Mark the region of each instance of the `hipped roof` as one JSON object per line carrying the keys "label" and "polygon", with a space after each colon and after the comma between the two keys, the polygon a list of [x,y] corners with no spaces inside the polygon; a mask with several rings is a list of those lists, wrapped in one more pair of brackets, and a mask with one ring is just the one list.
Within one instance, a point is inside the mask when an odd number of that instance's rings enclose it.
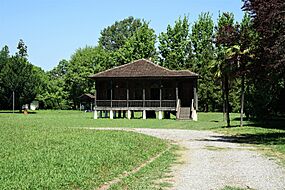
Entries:
{"label": "hipped roof", "polygon": [[198,74],[195,73],[188,70],[170,70],[166,68],[156,64],[148,60],[144,59],[140,59],[133,62],[116,67],[110,69],[90,76],[90,77],[95,79],[98,78],[138,78],[155,77],[153,78],[159,77],[163,78],[176,77],[198,77]]}
{"label": "hipped roof", "polygon": [[84,94],[83,94],[78,97],[80,99],[89,99],[87,98],[91,99],[95,99],[96,97],[95,96],[88,93]]}

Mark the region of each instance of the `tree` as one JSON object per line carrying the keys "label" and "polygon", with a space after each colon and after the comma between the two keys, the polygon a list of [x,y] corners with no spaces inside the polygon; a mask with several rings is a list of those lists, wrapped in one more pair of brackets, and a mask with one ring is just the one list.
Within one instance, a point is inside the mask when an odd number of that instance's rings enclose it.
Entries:
{"label": "tree", "polygon": [[18,51],[16,54],[17,56],[22,57],[28,57],[27,51],[27,47],[22,39],[20,39],[20,40],[17,47]]}
{"label": "tree", "polygon": [[144,58],[149,59],[156,60],[157,58],[157,54],[155,46],[156,38],[155,31],[151,28],[150,28],[148,23],[144,22],[142,26],[138,29],[135,32],[126,42],[116,53],[115,51],[115,57],[116,61],[119,65],[123,64],[128,63],[135,60]]}
{"label": "tree", "polygon": [[68,109],[69,107],[68,92],[66,89],[65,80],[65,76],[67,72],[67,68],[69,63],[67,60],[61,60],[57,66],[50,71],[48,71],[43,79],[43,80],[45,84],[42,93],[37,96],[37,100],[39,100],[41,104],[42,103],[44,108],[53,109]]}
{"label": "tree", "polygon": [[[3,68],[7,63],[8,65],[8,63],[10,59],[9,50],[8,46],[5,46],[1,49],[0,54],[0,95],[1,97],[5,97],[5,91],[3,87],[3,77],[5,77],[5,75],[1,72],[3,72]],[[0,101],[0,108],[4,109],[3,108],[4,103],[5,104],[4,98],[1,98]]]}
{"label": "tree", "polygon": [[116,21],[113,25],[109,26],[101,31],[101,35],[99,39],[99,46],[102,46],[104,50],[113,51],[115,51],[121,48],[126,42],[130,37],[132,37],[137,30],[144,25],[144,21],[140,19],[135,19],[135,18],[131,16],[121,21]]}
{"label": "tree", "polygon": [[78,102],[78,97],[84,93],[95,93],[94,82],[87,77],[90,75],[101,71],[113,64],[112,57],[108,57],[108,53],[100,47],[95,47],[87,46],[84,48],[78,48],[72,56],[66,69],[65,80],[66,89],[69,95],[69,99],[73,102],[73,106],[75,109]]}
{"label": "tree", "polygon": [[218,49],[218,67],[222,81],[223,100],[224,104],[224,110],[226,114],[227,127],[230,127],[230,120],[229,99],[229,90],[230,92],[229,83],[233,68],[235,65],[235,60],[233,56],[231,56],[228,50],[230,48],[238,43],[238,25],[234,23],[234,15],[231,13],[223,13],[223,14],[219,16],[217,29],[216,30],[216,42]]}
{"label": "tree", "polygon": [[256,50],[254,52],[256,58],[253,63],[252,68],[252,73],[257,73],[259,75],[253,74],[250,76],[253,83],[251,92],[252,100],[252,113],[259,118],[265,118],[278,112],[285,113],[285,101],[282,102],[285,91],[285,52],[284,48],[285,44],[285,2],[282,0],[272,0],[268,1],[264,0],[244,0],[244,4],[243,9],[249,12],[253,20],[253,26],[258,34],[259,38]]}
{"label": "tree", "polygon": [[214,76],[213,72],[209,72],[209,68],[211,64],[215,60],[214,53],[215,55],[214,38],[214,23],[210,14],[208,13],[201,13],[198,19],[192,27],[191,41],[193,48],[193,59],[190,67],[192,71],[198,73],[200,78],[198,85],[198,93],[200,108],[203,111],[214,111],[219,108],[220,100],[219,89],[219,85],[213,80]]}
{"label": "tree", "polygon": [[188,17],[184,16],[184,18],[183,19],[179,18],[175,23],[173,27],[172,28],[169,24],[167,27],[167,31],[166,32],[162,32],[159,36],[159,43],[158,47],[160,55],[161,55],[160,62],[162,66],[172,69],[182,69],[189,68],[190,61],[192,57],[191,46],[190,34],[189,29],[189,24]]}
{"label": "tree", "polygon": [[245,92],[245,84],[246,78],[249,73],[249,68],[251,65],[254,56],[253,52],[256,47],[256,42],[258,37],[256,32],[253,28],[252,23],[252,21],[248,13],[245,13],[240,26],[239,33],[239,45],[236,45],[229,49],[231,50],[232,56],[235,56],[237,61],[238,66],[237,75],[241,77],[241,86],[240,107],[240,127],[244,126],[243,125],[244,106]]}
{"label": "tree", "polygon": [[28,61],[27,56],[28,56],[27,52],[27,48],[23,40],[20,40],[18,44],[16,55],[10,57],[9,52],[7,47],[4,47],[1,53],[1,59],[3,60],[4,57],[6,57],[6,62],[1,62],[1,70],[0,74],[1,82],[2,100],[4,103],[1,108],[8,109],[12,109],[12,97],[13,91],[15,94],[15,104],[18,109],[21,110],[23,104],[30,103],[34,99],[41,89],[42,83],[41,76],[44,72],[39,68],[34,66]]}

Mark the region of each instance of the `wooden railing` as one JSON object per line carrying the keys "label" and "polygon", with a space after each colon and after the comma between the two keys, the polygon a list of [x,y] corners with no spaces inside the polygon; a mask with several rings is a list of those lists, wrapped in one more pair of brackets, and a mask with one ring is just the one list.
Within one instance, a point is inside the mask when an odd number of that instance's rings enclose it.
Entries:
{"label": "wooden railing", "polygon": [[168,107],[175,108],[176,106],[176,100],[96,100],[96,106],[99,107]]}

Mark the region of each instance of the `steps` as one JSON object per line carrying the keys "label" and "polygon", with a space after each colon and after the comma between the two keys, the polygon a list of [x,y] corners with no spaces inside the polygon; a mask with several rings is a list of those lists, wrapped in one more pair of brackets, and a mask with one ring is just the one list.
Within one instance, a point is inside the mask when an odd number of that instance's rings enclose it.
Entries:
{"label": "steps", "polygon": [[191,108],[189,107],[180,107],[180,113],[178,118],[183,120],[186,119],[184,120],[192,119],[191,116]]}

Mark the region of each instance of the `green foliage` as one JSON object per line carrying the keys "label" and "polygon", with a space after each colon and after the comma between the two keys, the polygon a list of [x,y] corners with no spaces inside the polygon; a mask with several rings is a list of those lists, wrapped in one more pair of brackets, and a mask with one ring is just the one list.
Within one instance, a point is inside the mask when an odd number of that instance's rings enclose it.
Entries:
{"label": "green foliage", "polygon": [[199,109],[202,111],[210,111],[221,110],[221,100],[220,85],[217,80],[213,80],[214,76],[214,73],[208,71],[212,63],[216,61],[214,55],[215,55],[214,32],[214,23],[210,14],[208,13],[202,13],[192,27],[191,40],[193,47],[193,59],[190,68],[193,72],[199,73],[200,79],[198,82]]}
{"label": "green foliage", "polygon": [[285,42],[285,20],[284,9],[285,3],[281,0],[272,0],[268,1],[262,0],[244,0],[244,10],[248,11],[252,19],[254,28],[258,34],[258,39],[256,45],[257,46],[253,52],[256,58],[253,62],[251,69],[251,79],[250,81],[253,87],[249,90],[251,98],[251,107],[253,115],[261,119],[273,115],[285,113],[285,103],[284,99],[285,89],[284,85],[285,81],[285,66],[284,62],[285,54],[284,48]]}
{"label": "green foliage", "polygon": [[41,68],[33,66],[27,59],[28,54],[27,53],[27,47],[21,39],[18,45],[18,51],[15,56],[10,57],[8,47],[6,46],[3,48],[0,54],[1,67],[0,73],[1,83],[0,81],[1,103],[1,108],[12,109],[12,97],[13,91],[15,94],[15,108],[21,109],[23,104],[29,103],[35,99],[36,95],[40,93],[42,89],[43,91],[42,84],[43,86],[42,76],[44,75],[44,71]]}
{"label": "green foliage", "polygon": [[140,19],[136,19],[133,17],[129,17],[121,21],[117,21],[113,24],[112,25],[105,28],[101,31],[101,35],[99,38],[99,46],[101,46],[106,50],[111,51],[115,51],[119,49],[123,46],[125,45],[129,38],[133,36],[136,31],[144,25],[144,21]]}
{"label": "green foliage", "polygon": [[100,47],[94,47],[86,46],[85,48],[81,48],[77,49],[75,53],[71,57],[69,63],[66,68],[66,73],[64,76],[65,87],[68,92],[69,98],[73,103],[73,107],[75,108],[79,100],[78,99],[79,96],[85,93],[94,93],[94,82],[87,77],[93,74],[99,72],[105,69],[106,61],[108,60],[105,56],[104,50]]}
{"label": "green foliage", "polygon": [[155,43],[156,41],[156,36],[154,30],[150,28],[148,23],[144,22],[142,26],[134,32],[134,33],[126,42],[115,54],[117,62],[119,65],[131,62],[135,60],[142,59],[142,58],[155,60],[157,56],[156,53]]}
{"label": "green foliage", "polygon": [[220,79],[222,84],[223,110],[225,114],[225,119],[227,122],[227,127],[231,126],[230,125],[230,97],[230,90],[234,83],[234,71],[238,61],[235,54],[231,53],[231,49],[238,44],[238,29],[239,25],[234,23],[234,15],[231,13],[224,13],[221,15],[219,15],[218,22],[216,29],[216,34],[215,34],[217,50],[217,61],[212,63],[215,65],[212,67],[216,68],[215,75],[219,77],[218,79]]}
{"label": "green foliage", "polygon": [[45,83],[43,93],[39,94],[36,99],[40,101],[43,105],[42,104],[42,108],[53,109],[69,109],[68,92],[65,87],[65,76],[67,72],[68,61],[64,60],[61,60],[57,66],[53,69],[52,70],[47,72],[45,76],[42,77]]}
{"label": "green foliage", "polygon": [[188,17],[184,16],[184,18],[183,19],[179,18],[175,23],[173,27],[172,28],[169,24],[167,27],[167,31],[166,32],[162,32],[159,36],[159,44],[158,46],[159,52],[161,56],[160,62],[162,66],[172,69],[177,69],[175,70],[184,69],[191,69],[189,67],[191,60],[192,57],[191,44],[189,28],[190,23],[189,25]]}

